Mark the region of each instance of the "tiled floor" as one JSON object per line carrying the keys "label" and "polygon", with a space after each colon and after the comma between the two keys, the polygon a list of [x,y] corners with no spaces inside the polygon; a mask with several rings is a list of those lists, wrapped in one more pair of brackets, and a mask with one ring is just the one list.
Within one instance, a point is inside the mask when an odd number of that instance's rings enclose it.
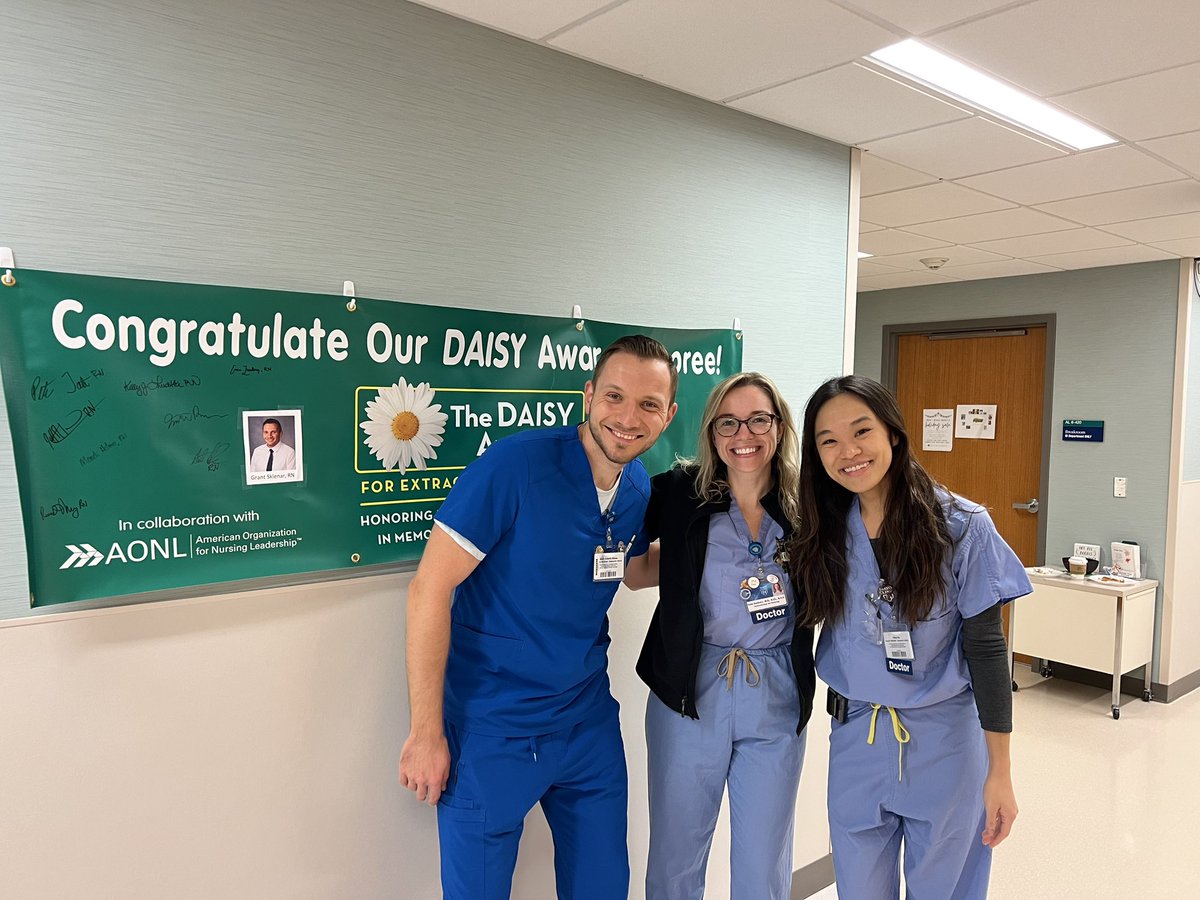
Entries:
{"label": "tiled floor", "polygon": [[[1021,811],[1011,836],[995,853],[989,897],[998,900],[1039,897],[1055,900],[1142,900],[1189,900],[1200,897],[1200,690],[1170,704],[1144,703],[1136,696],[1123,695],[1120,720],[1111,719],[1109,691],[1041,677],[1018,665],[1017,680],[1022,689],[1015,695],[1014,778]],[[813,896],[819,900],[837,900],[832,886]]]}

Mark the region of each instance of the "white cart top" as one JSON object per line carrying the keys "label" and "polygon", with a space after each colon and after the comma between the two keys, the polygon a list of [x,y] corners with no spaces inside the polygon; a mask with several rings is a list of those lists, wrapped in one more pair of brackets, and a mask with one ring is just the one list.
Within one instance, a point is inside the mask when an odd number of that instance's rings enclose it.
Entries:
{"label": "white cart top", "polygon": [[1157,589],[1158,581],[1151,579],[1142,579],[1120,578],[1099,574],[1083,577],[1075,577],[1056,567],[1027,567],[1026,571],[1032,584],[1058,587],[1110,596],[1126,597]]}

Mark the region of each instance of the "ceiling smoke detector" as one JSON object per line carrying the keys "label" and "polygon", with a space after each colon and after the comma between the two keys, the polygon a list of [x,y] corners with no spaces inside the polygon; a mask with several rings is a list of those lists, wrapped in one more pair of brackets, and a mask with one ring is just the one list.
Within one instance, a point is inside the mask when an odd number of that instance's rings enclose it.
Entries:
{"label": "ceiling smoke detector", "polygon": [[918,261],[927,268],[931,270],[935,270],[939,269],[949,262],[949,258],[945,257],[929,257],[925,258],[922,258]]}

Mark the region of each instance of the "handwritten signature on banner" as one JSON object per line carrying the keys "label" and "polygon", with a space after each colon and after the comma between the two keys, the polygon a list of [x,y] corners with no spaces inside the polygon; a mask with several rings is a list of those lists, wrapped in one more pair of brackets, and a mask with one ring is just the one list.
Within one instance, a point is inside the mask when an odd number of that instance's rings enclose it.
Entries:
{"label": "handwritten signature on banner", "polygon": [[227,414],[207,414],[202,412],[196,404],[191,409],[180,413],[168,413],[164,415],[163,420],[165,425],[168,430],[182,423],[197,421],[203,419],[222,419],[227,417]]}
{"label": "handwritten signature on banner", "polygon": [[99,400],[94,403],[89,402],[82,407],[69,413],[66,420],[51,424],[43,433],[43,440],[52,447],[65,441],[79,426],[84,421],[95,416],[104,400]]}
{"label": "handwritten signature on banner", "polygon": [[145,381],[137,381],[127,380],[123,386],[123,391],[136,393],[140,397],[144,397],[159,390],[174,389],[200,386],[201,380],[197,375],[166,379],[161,376]]}
{"label": "handwritten signature on banner", "polygon": [[37,402],[48,399],[55,394],[55,383],[61,379],[66,381],[69,386],[68,395],[91,387],[96,379],[103,377],[105,373],[103,369],[90,369],[87,374],[77,375],[65,370],[58,376],[44,379],[40,376],[35,376],[30,385],[30,394],[32,402]]}
{"label": "handwritten signature on banner", "polygon": [[40,515],[42,520],[59,516],[68,516],[75,519],[79,518],[80,512],[88,507],[87,499],[81,498],[73,505],[60,496],[48,509],[44,506],[40,507]]}
{"label": "handwritten signature on banner", "polygon": [[228,450],[230,445],[224,442],[218,442],[211,448],[202,448],[196,451],[192,460],[192,465],[203,464],[207,466],[208,471],[213,472],[217,471],[220,467],[221,461],[219,458],[221,454]]}

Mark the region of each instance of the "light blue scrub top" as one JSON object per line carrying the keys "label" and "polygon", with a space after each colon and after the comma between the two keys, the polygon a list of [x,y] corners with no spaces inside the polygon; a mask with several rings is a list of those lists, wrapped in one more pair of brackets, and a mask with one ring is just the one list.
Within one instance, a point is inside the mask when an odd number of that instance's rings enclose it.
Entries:
{"label": "light blue scrub top", "polygon": [[703,642],[720,647],[739,647],[746,650],[765,649],[789,642],[794,628],[794,602],[788,575],[774,560],[778,541],[783,535],[783,528],[764,511],[759,537],[762,546],[763,575],[775,574],[779,577],[788,600],[786,615],[760,624],[754,623],[739,593],[742,579],[757,574],[758,566],[748,549],[749,533],[747,524],[735,500],[727,513],[715,513],[710,517],[707,547],[699,594],[704,627]]}
{"label": "light blue scrub top", "polygon": [[[848,573],[844,615],[838,621],[824,623],[818,642],[815,665],[820,678],[837,692],[851,699],[900,708],[927,707],[957,695],[970,687],[970,678],[962,652],[961,635],[962,620],[979,614],[999,602],[1007,602],[1033,591],[1023,565],[997,532],[985,508],[955,495],[939,492],[954,546],[941,566],[947,594],[936,603],[928,618],[910,627],[914,657],[911,677],[887,671],[884,647],[876,642],[875,609],[865,596],[878,592],[880,572],[863,523],[858,498],[854,498],[847,516],[847,551]],[[880,604],[885,629],[892,611],[887,603]]]}

